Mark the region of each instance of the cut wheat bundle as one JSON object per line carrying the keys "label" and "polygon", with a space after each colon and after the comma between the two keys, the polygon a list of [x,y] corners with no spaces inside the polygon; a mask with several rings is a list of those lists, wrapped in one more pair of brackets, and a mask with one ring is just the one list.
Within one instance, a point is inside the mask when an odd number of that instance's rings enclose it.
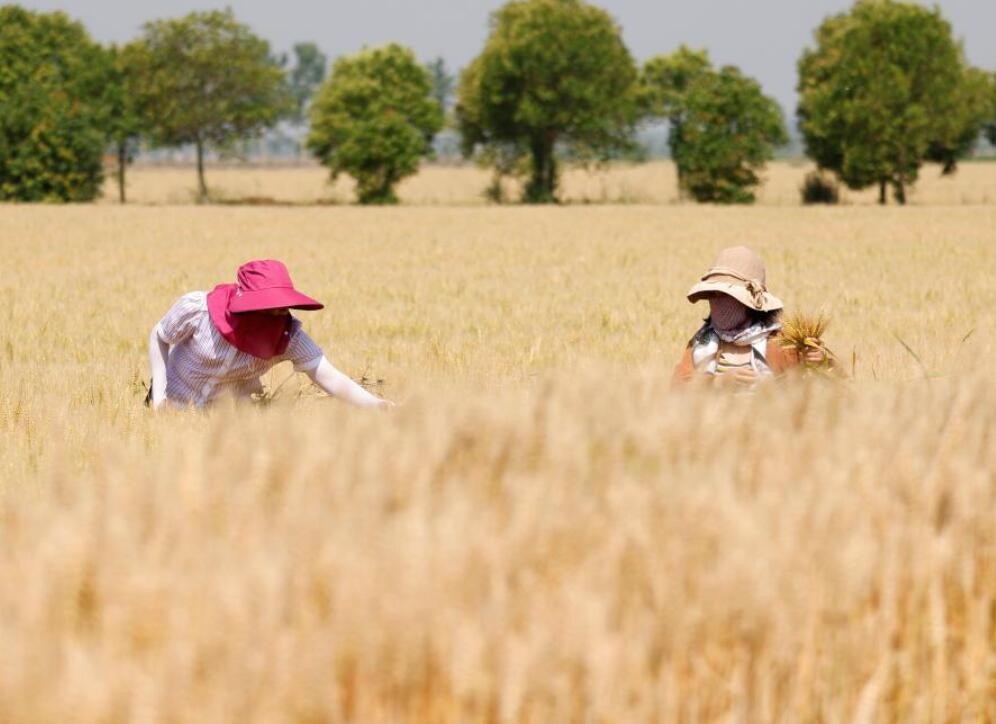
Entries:
{"label": "cut wheat bundle", "polygon": [[[815,315],[796,313],[784,319],[780,337],[782,346],[787,349],[793,349],[797,353],[801,366],[804,370],[827,374],[835,372],[837,356],[823,343],[823,335],[829,326],[830,318],[822,311]],[[811,361],[808,354],[814,350],[822,353],[822,358],[817,362]]]}

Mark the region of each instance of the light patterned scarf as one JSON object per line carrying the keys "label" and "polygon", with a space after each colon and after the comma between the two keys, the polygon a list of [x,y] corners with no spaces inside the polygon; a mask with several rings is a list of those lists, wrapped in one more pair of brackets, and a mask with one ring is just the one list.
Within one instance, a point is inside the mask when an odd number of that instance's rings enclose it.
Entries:
{"label": "light patterned scarf", "polygon": [[772,374],[766,360],[767,341],[769,336],[780,329],[782,325],[777,319],[766,318],[760,321],[750,323],[741,329],[721,333],[712,326],[711,319],[707,320],[693,338],[692,347],[692,358],[696,370],[714,375],[723,373],[719,364],[720,348],[723,342],[737,346],[750,349],[750,368],[762,376],[768,376]]}

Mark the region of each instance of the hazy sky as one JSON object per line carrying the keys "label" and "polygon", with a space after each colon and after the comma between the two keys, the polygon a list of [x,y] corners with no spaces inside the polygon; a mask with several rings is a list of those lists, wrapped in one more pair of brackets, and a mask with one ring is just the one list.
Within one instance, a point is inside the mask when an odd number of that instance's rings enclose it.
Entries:
{"label": "hazy sky", "polygon": [[[232,7],[237,17],[270,41],[275,51],[285,51],[298,41],[315,41],[331,58],[367,46],[396,40],[412,47],[423,60],[442,55],[452,69],[459,69],[479,51],[486,36],[488,14],[503,3],[497,0],[226,0],[22,0],[17,4],[39,10],[61,9],[85,24],[96,40],[124,42],[136,36],[143,21],[180,15],[192,10]],[[596,3],[609,11],[622,26],[625,40],[638,60],[673,49],[681,43],[708,48],[715,62],[735,64],[761,81],[767,92],[777,98],[790,114],[794,111],[795,63],[822,18],[851,6],[848,0],[603,0]],[[970,63],[996,70],[996,0],[941,0],[938,4],[964,44]]]}

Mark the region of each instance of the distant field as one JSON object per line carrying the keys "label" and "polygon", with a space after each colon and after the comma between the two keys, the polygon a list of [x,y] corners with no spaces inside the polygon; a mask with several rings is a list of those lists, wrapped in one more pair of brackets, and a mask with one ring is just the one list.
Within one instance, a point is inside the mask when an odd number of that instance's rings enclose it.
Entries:
{"label": "distant field", "polygon": [[[354,198],[350,181],[346,177],[329,186],[327,172],[317,167],[284,169],[214,168],[208,170],[207,180],[213,194],[223,200],[251,199],[258,202],[269,200],[285,203],[350,203]],[[562,193],[564,200],[575,203],[673,204],[679,202],[674,166],[669,162],[654,162],[640,165],[618,165],[605,169],[571,169],[564,174]],[[401,184],[399,194],[405,205],[482,205],[486,203],[483,194],[491,180],[490,172],[472,167],[426,166],[420,173]],[[912,205],[957,205],[996,204],[996,162],[962,163],[957,175],[942,178],[939,167],[927,165],[910,198]],[[139,167],[129,170],[129,196],[135,202],[145,204],[184,204],[193,201],[196,191],[196,178],[192,169]],[[768,167],[758,203],[762,205],[791,206],[800,204],[799,188],[805,175],[812,168],[808,164],[779,162]],[[877,204],[877,190],[856,193],[843,190],[841,202],[851,205]],[[117,187],[109,180],[104,203],[117,203]],[[509,182],[506,188],[512,199],[518,193],[515,185]]]}
{"label": "distant field", "polygon": [[[148,722],[981,721],[996,719],[996,524],[996,282],[996,165],[966,164],[954,180],[925,179],[910,208],[876,208],[865,195],[842,208],[794,207],[801,169],[776,164],[762,204],[748,209],[674,204],[671,168],[658,164],[565,179],[569,198],[644,200],[658,204],[543,208],[471,207],[488,176],[473,170],[428,169],[402,189],[407,208],[243,208],[208,206],[1,206],[0,215],[0,571],[0,722]],[[335,364],[354,376],[385,380],[380,391],[401,403],[391,414],[363,413],[324,399],[293,377],[268,408],[151,416],[141,405],[149,329],[179,294],[230,279],[237,264],[254,257],[284,258],[300,288],[327,302],[327,309],[301,318]],[[770,286],[791,308],[831,313],[828,341],[853,379],[839,386],[788,384],[743,398],[671,393],[670,370],[704,313],[682,297],[720,247],[754,245],[768,260]],[[225,194],[303,201],[329,197],[321,171],[212,171],[208,181]],[[135,170],[132,193],[142,203],[186,203],[194,172]],[[292,373],[278,367],[267,381],[272,390]]]}

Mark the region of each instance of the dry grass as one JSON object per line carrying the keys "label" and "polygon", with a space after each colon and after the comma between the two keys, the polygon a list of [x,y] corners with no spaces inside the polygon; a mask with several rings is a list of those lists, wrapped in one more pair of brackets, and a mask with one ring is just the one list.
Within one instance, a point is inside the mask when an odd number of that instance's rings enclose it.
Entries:
{"label": "dry grass", "polygon": [[[597,721],[962,721],[996,719],[996,525],[996,390],[990,369],[996,335],[996,207],[709,209],[682,205],[554,208],[121,208],[0,207],[0,249],[6,262],[0,294],[0,721],[54,722]],[[301,287],[326,301],[326,311],[305,316],[305,326],[347,373],[386,381],[386,393],[403,403],[393,414],[364,414],[298,390],[296,378],[268,408],[150,416],[141,406],[147,331],[177,295],[229,278],[238,262],[260,255],[284,258]],[[787,385],[744,398],[670,393],[669,370],[703,314],[682,297],[721,246],[754,245],[769,262],[769,287],[793,309],[825,309],[834,321],[825,341],[857,369],[846,386]]]}
{"label": "dry grass", "polygon": [[[234,201],[242,199],[269,200],[281,203],[326,204],[353,203],[353,185],[346,176],[330,187],[327,172],[318,166],[283,169],[211,168],[207,173],[208,183],[216,199]],[[570,203],[679,204],[674,166],[669,162],[662,161],[638,165],[618,165],[605,169],[568,169],[562,180],[562,197]],[[427,166],[417,175],[403,182],[398,189],[402,203],[413,205],[485,205],[484,191],[491,182],[491,172],[472,167]],[[923,206],[996,204],[996,163],[964,163],[954,177],[941,177],[937,166],[923,168],[920,181],[910,194],[910,204]],[[129,169],[129,198],[134,202],[144,204],[191,204],[196,197],[196,178],[191,168],[141,168]],[[796,206],[800,204],[800,186],[812,166],[801,163],[777,162],[767,167],[765,183],[758,192],[758,204],[768,206]],[[841,203],[847,205],[873,205],[877,203],[877,190],[853,192],[841,189]],[[108,180],[104,203],[117,203],[117,190],[112,178]],[[514,199],[519,191],[514,183],[506,182],[508,195]]]}

